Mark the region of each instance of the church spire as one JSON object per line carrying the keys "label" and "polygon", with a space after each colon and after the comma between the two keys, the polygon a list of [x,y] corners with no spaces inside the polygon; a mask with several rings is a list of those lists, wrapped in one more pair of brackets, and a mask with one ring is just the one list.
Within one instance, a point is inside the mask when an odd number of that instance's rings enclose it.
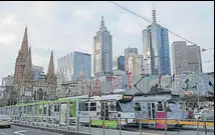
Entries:
{"label": "church spire", "polygon": [[22,42],[21,48],[20,52],[26,56],[28,55],[28,39],[27,30],[27,26],[26,26],[23,39]]}
{"label": "church spire", "polygon": [[49,64],[48,70],[47,74],[54,74],[54,64],[53,55],[53,51],[51,51],[51,54]]}
{"label": "church spire", "polygon": [[55,73],[54,68],[54,64],[53,51],[51,53],[49,64],[48,71],[46,76],[47,78],[46,79],[48,80],[46,80],[48,84],[48,85],[52,85],[56,86],[57,84],[56,76]]}
{"label": "church spire", "polygon": [[31,51],[31,47],[29,47],[28,55],[29,57],[29,65],[31,69],[32,67],[32,62]]}

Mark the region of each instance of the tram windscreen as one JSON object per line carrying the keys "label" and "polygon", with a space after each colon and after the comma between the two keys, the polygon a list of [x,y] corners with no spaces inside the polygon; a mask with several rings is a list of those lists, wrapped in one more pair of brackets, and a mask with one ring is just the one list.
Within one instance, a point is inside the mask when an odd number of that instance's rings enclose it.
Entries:
{"label": "tram windscreen", "polygon": [[133,102],[128,102],[124,103],[120,103],[121,108],[122,112],[133,112],[134,110],[132,103]]}

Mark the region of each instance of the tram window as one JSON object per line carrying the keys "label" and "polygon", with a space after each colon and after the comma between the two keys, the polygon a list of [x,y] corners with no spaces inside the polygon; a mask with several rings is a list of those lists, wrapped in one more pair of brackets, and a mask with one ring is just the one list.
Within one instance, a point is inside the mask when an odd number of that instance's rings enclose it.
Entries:
{"label": "tram window", "polygon": [[79,103],[79,111],[88,111],[88,103]]}
{"label": "tram window", "polygon": [[85,103],[84,108],[85,111],[88,111],[88,103]]}
{"label": "tram window", "polygon": [[46,114],[47,108],[45,106],[43,109],[43,114]]}
{"label": "tram window", "polygon": [[55,112],[59,112],[60,108],[60,105],[58,104],[56,104],[54,108],[55,110]]}
{"label": "tram window", "polygon": [[163,111],[163,107],[162,102],[158,102],[157,107],[157,111]]}
{"label": "tram window", "polygon": [[96,103],[90,103],[90,111],[96,111]]}
{"label": "tram window", "polygon": [[116,105],[116,110],[120,112],[122,111],[120,106],[118,101]]}
{"label": "tram window", "polygon": [[25,105],[24,108],[24,113],[26,113],[26,109],[27,110]]}
{"label": "tram window", "polygon": [[115,111],[116,109],[115,102],[111,102],[110,105],[110,111]]}
{"label": "tram window", "polygon": [[134,107],[134,111],[141,111],[141,107],[139,103],[135,103]]}

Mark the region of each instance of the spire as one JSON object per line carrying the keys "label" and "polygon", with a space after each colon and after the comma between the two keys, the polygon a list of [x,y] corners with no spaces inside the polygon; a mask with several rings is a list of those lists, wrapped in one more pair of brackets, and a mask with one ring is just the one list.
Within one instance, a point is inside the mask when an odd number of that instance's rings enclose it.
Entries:
{"label": "spire", "polygon": [[101,28],[104,28],[105,26],[104,17],[102,15],[101,20]]}
{"label": "spire", "polygon": [[106,30],[104,18],[102,15],[101,19],[101,23],[100,30]]}
{"label": "spire", "polygon": [[152,22],[155,23],[156,23],[156,14],[155,5],[155,1],[153,1],[152,4]]}
{"label": "spire", "polygon": [[22,42],[21,49],[21,53],[26,54],[24,55],[28,55],[28,39],[27,30],[27,26],[26,26],[23,39]]}
{"label": "spire", "polygon": [[29,62],[30,68],[32,68],[32,64],[31,51],[31,47],[29,47],[28,55],[29,57]]}
{"label": "spire", "polygon": [[54,64],[53,55],[53,51],[51,51],[51,54],[49,64],[48,70],[47,74],[54,74]]}
{"label": "spire", "polygon": [[153,1],[152,6],[152,17],[153,23],[156,23],[156,14],[155,5],[155,1]]}
{"label": "spire", "polygon": [[26,67],[24,70],[24,72],[26,76],[26,78],[27,78],[31,77],[29,76],[32,71],[32,67],[31,54],[31,47],[30,49],[29,47],[27,60]]}

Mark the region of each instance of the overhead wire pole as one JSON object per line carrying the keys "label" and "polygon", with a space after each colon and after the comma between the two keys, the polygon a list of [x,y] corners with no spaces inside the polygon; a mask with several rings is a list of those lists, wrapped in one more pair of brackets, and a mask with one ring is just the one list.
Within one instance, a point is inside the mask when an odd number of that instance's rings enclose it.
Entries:
{"label": "overhead wire pole", "polygon": [[[123,6],[112,1],[107,1],[110,3],[123,9],[138,17],[145,20],[146,21],[150,23],[152,23],[152,21],[148,19],[147,18],[140,15],[134,12]],[[172,31],[168,29],[169,33],[173,34],[175,36],[184,40],[189,43],[193,44],[193,45],[197,43],[191,42],[193,41],[187,40],[187,39],[183,37],[178,34],[177,34]],[[163,25],[162,25],[162,26],[166,27]]]}

